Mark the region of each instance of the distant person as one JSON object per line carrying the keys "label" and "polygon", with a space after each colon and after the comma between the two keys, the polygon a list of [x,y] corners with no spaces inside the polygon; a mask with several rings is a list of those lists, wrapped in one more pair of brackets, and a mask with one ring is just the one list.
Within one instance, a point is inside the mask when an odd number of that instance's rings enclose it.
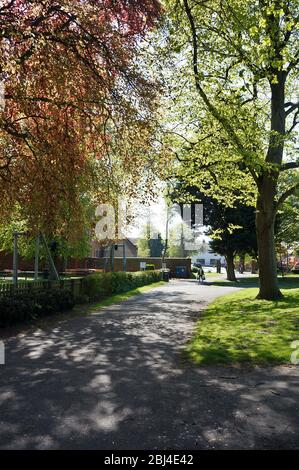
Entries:
{"label": "distant person", "polygon": [[205,281],[205,276],[204,271],[202,265],[199,264],[197,267],[198,271],[197,272],[197,279],[199,283],[203,283],[204,279]]}

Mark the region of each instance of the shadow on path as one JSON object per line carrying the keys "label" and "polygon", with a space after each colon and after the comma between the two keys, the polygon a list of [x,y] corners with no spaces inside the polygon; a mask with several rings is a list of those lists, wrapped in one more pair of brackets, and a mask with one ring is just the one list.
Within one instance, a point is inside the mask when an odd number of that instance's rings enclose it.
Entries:
{"label": "shadow on path", "polygon": [[298,448],[299,434],[298,391],[298,369],[289,367],[262,369],[246,369],[213,367],[196,369],[180,363],[180,349],[190,336],[206,299],[224,293],[219,287],[212,295],[211,288],[186,282],[173,281],[167,285],[133,298],[119,305],[111,306],[98,313],[61,322],[55,327],[12,339],[6,342],[6,365],[1,367],[0,406],[0,447],[12,449],[163,449],[250,448]]}

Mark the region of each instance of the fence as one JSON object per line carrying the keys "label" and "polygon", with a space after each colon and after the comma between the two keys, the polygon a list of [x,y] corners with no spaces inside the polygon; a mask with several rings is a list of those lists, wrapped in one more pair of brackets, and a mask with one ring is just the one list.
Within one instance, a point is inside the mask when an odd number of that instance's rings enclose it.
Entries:
{"label": "fence", "polygon": [[0,283],[0,297],[12,296],[24,293],[29,293],[33,291],[40,291],[50,289],[58,289],[71,291],[73,294],[75,299],[79,297],[82,292],[83,278],[78,278],[74,279],[52,280],[42,280],[27,282],[19,282],[16,288],[12,283]]}

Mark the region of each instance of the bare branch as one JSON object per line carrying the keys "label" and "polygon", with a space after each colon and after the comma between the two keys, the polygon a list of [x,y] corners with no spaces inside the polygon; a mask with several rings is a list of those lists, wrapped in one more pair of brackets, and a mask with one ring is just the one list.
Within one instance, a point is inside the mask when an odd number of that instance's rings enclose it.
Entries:
{"label": "bare branch", "polygon": [[293,123],[291,127],[286,132],[286,134],[290,134],[295,128],[299,123],[299,121],[297,119],[299,116],[299,107],[294,115],[293,119]]}
{"label": "bare branch", "polygon": [[286,117],[287,116],[293,112],[294,110],[299,108],[299,103],[288,102],[285,104],[285,108],[290,108],[288,109],[287,109],[285,115],[286,113]]}
{"label": "bare branch", "polygon": [[283,164],[282,163],[281,170],[282,171],[286,171],[291,169],[295,169],[299,168],[299,160],[296,162],[290,162]]}

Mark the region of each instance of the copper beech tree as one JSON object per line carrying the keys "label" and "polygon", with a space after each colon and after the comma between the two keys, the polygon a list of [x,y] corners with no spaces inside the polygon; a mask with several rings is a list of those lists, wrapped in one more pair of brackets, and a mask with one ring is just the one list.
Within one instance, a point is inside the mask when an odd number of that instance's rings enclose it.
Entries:
{"label": "copper beech tree", "polygon": [[[5,218],[15,204],[35,229],[49,231],[70,222],[79,220],[83,197],[89,192],[91,197],[108,198],[110,190],[121,185],[115,183],[115,178],[121,178],[125,190],[129,186],[136,187],[142,165],[148,164],[145,157],[151,145],[151,115],[155,108],[156,85],[143,75],[136,58],[139,45],[147,32],[153,27],[159,16],[160,4],[155,0],[71,0],[0,0],[0,77],[4,86],[4,107],[0,112],[0,178],[1,216]],[[128,176],[126,183],[120,171],[123,166]]]}

